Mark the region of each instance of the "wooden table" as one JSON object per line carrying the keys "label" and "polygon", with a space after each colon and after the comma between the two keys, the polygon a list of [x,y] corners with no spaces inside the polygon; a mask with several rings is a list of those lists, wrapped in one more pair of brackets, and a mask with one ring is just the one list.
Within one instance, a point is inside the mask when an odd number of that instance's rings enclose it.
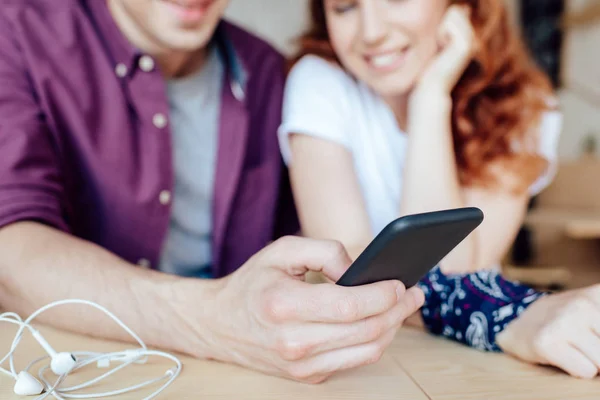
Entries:
{"label": "wooden table", "polygon": [[[390,348],[378,364],[340,374],[321,385],[306,385],[264,375],[234,366],[180,357],[184,365],[181,376],[157,399],[190,399],[281,400],[285,399],[334,400],[348,399],[357,400],[428,400],[521,400],[542,399],[549,400],[582,399],[597,400],[600,393],[600,379],[591,381],[578,380],[553,369],[528,365],[499,354],[482,353],[444,339],[437,338],[418,330],[404,328]],[[115,351],[124,348],[122,344],[99,341],[42,328],[42,333],[57,350]],[[161,359],[151,359],[150,364],[133,367],[112,381],[104,383],[94,390],[111,390],[158,376],[172,365]],[[32,339],[26,339],[16,356],[17,368],[43,353]],[[12,393],[13,381],[0,374],[0,400],[16,400],[20,398]],[[14,330],[3,327],[0,333],[0,351],[6,352]],[[140,399],[153,391],[148,390],[114,399]],[[87,378],[98,375],[93,375],[80,371]]]}

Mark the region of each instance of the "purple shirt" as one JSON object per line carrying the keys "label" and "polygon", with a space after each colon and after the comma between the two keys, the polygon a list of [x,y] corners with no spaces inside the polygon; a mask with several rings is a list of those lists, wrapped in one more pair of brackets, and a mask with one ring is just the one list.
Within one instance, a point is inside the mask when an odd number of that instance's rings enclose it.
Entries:
{"label": "purple shirt", "polygon": [[[40,221],[106,248],[129,262],[157,266],[170,219],[171,193],[174,184],[169,112],[165,81],[157,67],[127,41],[114,22],[104,0],[0,0],[0,226],[23,220]],[[282,164],[276,133],[280,123],[284,76],[283,58],[269,45],[229,23],[222,22],[214,36],[227,60],[222,96],[214,196],[213,225],[214,276],[219,277],[232,272],[269,242],[281,235],[294,233],[298,227],[285,169]]]}

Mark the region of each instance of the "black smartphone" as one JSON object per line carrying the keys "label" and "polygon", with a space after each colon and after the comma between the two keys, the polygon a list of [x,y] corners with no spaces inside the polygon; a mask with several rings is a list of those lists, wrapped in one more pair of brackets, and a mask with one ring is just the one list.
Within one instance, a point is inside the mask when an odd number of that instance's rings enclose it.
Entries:
{"label": "black smartphone", "polygon": [[473,207],[469,207],[410,215],[399,218],[387,225],[360,255],[341,278],[335,283],[342,286],[358,286],[386,280],[399,280],[408,288],[416,284],[447,255],[482,223],[484,216],[481,210]]}

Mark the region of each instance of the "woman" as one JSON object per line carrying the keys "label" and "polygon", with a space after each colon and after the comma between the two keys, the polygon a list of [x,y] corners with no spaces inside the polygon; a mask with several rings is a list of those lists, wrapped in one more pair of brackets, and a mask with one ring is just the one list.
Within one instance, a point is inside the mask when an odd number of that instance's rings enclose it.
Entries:
{"label": "woman", "polygon": [[[555,167],[555,154],[560,128],[560,114],[552,107],[553,93],[545,77],[528,59],[522,46],[512,31],[501,0],[311,0],[312,29],[301,39],[301,51],[291,70],[286,90],[283,120],[279,133],[282,151],[290,171],[304,234],[311,237],[340,240],[355,258],[384,226],[401,215],[466,206],[478,206],[487,216],[481,227],[443,260],[420,285],[427,296],[421,315],[429,330],[485,350],[503,350],[529,361],[556,365],[576,376],[595,376],[600,366],[600,331],[575,314],[565,315],[561,310],[581,298],[594,298],[585,311],[600,315],[596,304],[597,288],[554,296],[543,296],[519,285],[507,282],[494,271],[514,239],[527,208],[528,200],[551,181]],[[582,327],[584,334],[571,335],[566,331],[570,317]],[[538,319],[552,312],[556,318]]]}

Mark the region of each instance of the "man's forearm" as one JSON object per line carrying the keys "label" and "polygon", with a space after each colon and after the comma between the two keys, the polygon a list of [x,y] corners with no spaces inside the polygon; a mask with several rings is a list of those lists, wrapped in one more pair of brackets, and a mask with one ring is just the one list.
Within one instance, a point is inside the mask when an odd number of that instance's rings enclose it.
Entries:
{"label": "man's forearm", "polygon": [[[195,302],[210,301],[210,293],[215,283],[194,281],[135,267],[102,248],[40,224],[24,222],[5,227],[0,232],[0,308],[19,313],[24,317],[50,302],[72,298],[88,300],[100,304],[113,313],[142,338],[148,345],[201,356],[206,349],[199,336],[186,322],[182,316],[185,312],[184,300],[194,303],[193,299],[186,299],[180,288],[187,290],[193,283]],[[120,327],[97,309],[81,305],[64,305],[44,312],[36,320],[62,329],[113,340],[132,341],[131,337]],[[197,304],[195,309],[201,308],[201,304]],[[197,313],[196,318],[203,317]]]}

